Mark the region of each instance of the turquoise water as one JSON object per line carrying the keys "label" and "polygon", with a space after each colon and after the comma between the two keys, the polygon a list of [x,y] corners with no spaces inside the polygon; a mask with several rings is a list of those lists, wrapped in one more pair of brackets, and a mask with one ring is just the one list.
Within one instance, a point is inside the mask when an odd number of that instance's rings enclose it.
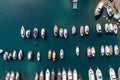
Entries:
{"label": "turquoise water", "polygon": [[[36,71],[40,72],[41,69],[46,70],[46,68],[50,68],[48,69],[54,68],[57,72],[57,68],[60,68],[65,67],[66,71],[70,66],[71,69],[76,68],[81,75],[83,80],[88,80],[88,70],[90,66],[95,70],[97,65],[100,68],[103,74],[104,80],[108,80],[109,78],[108,72],[109,66],[110,64],[115,70],[117,75],[117,70],[120,65],[120,58],[119,56],[115,57],[116,56],[108,57],[101,57],[100,54],[100,49],[101,45],[112,45],[119,44],[119,38],[120,34],[116,35],[118,36],[112,35],[106,35],[104,31],[101,37],[96,34],[95,24],[98,22],[101,23],[102,27],[104,27],[104,25],[107,21],[102,16],[99,20],[95,20],[94,15],[94,9],[98,1],[96,0],[79,0],[78,5],[78,10],[72,10],[72,5],[71,0],[51,0],[53,1],[45,0],[0,0],[0,28],[1,26],[0,33],[0,48],[1,48],[10,52],[12,52],[15,48],[18,52],[21,48],[24,52],[24,60],[20,61],[16,60],[17,61],[4,61],[2,55],[0,55],[0,80],[4,80],[4,76],[6,75],[6,71],[12,71],[10,70],[18,71],[20,72],[22,76],[22,80],[32,80],[34,79],[34,75]],[[32,39],[22,39],[20,35],[20,29],[22,25],[24,25],[26,29],[27,28],[32,30],[34,27],[38,27],[40,31],[41,27],[45,27],[47,31],[47,36],[46,40],[41,39],[36,39],[32,37]],[[68,39],[67,40],[59,38],[60,37],[57,38],[53,36],[53,27],[56,23],[59,27],[66,28],[67,28],[69,33],[68,35]],[[36,56],[36,52],[39,51],[41,52],[41,61],[39,62],[36,61],[36,58],[31,62],[27,60],[27,51],[32,50],[34,54],[34,56]],[[86,37],[80,37],[79,33],[79,29],[80,25],[81,25],[85,26],[86,24],[90,25],[90,35]],[[95,46],[96,50],[96,57],[92,59],[88,59],[86,55],[86,48],[89,46]],[[47,59],[47,53],[49,49],[55,50],[57,53],[57,60],[56,62],[52,62]],[[59,51],[62,47],[63,48],[65,52],[65,59],[60,61],[59,56]],[[78,34],[73,37],[71,33],[71,28],[74,24],[77,28],[77,33]],[[80,52],[81,52],[79,57],[76,57],[75,50],[76,46],[80,46]]]}

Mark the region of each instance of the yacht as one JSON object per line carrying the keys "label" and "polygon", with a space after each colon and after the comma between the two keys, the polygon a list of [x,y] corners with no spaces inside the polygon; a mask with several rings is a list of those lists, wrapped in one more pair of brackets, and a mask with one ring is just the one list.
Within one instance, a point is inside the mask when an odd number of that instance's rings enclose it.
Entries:
{"label": "yacht", "polygon": [[115,23],[114,25],[114,34],[117,34],[118,32],[118,27]]}
{"label": "yacht", "polygon": [[34,28],[33,32],[33,36],[36,38],[37,38],[39,33],[38,32],[38,28]]}
{"label": "yacht", "polygon": [[52,55],[52,51],[50,50],[48,50],[48,59],[51,59]]}
{"label": "yacht", "polygon": [[112,23],[109,23],[109,28],[108,28],[110,33],[113,33],[114,30],[113,25]]}
{"label": "yacht", "polygon": [[37,71],[35,75],[35,80],[39,80],[39,77]]}
{"label": "yacht", "polygon": [[24,26],[22,26],[21,29],[21,37],[24,38],[25,38],[26,34]]}
{"label": "yacht", "polygon": [[32,55],[33,57],[32,51],[28,51],[28,60],[32,60]]}
{"label": "yacht", "polygon": [[118,73],[118,80],[120,80],[120,68],[119,66]]}
{"label": "yacht", "polygon": [[16,72],[15,80],[20,80],[20,76],[19,72]]}
{"label": "yacht", "polygon": [[66,28],[64,30],[64,37],[66,40],[68,36],[68,32]]}
{"label": "yacht", "polygon": [[109,47],[107,44],[105,47],[105,52],[106,56],[109,56],[110,52]]}
{"label": "yacht", "polygon": [[45,38],[46,33],[45,28],[42,28],[41,31],[41,37],[44,38]]}
{"label": "yacht", "polygon": [[6,80],[10,80],[10,72],[7,72],[5,79]]}
{"label": "yacht", "polygon": [[97,66],[96,75],[97,80],[103,80],[102,73],[101,71]]}
{"label": "yacht", "polygon": [[94,58],[95,56],[95,48],[93,47],[91,47],[91,53]]}
{"label": "yacht", "polygon": [[116,77],[116,76],[115,72],[113,68],[110,68],[109,71],[110,80],[117,80]]}
{"label": "yacht", "polygon": [[41,69],[39,80],[44,80],[44,74],[42,70]]}
{"label": "yacht", "polygon": [[115,45],[114,48],[114,53],[115,55],[119,55],[119,49],[118,45]]}
{"label": "yacht", "polygon": [[80,54],[80,50],[78,46],[76,48],[76,55],[79,56]]}
{"label": "yacht", "polygon": [[114,54],[113,53],[113,48],[111,44],[109,47],[110,51],[110,55]]}
{"label": "yacht", "polygon": [[100,23],[97,23],[96,25],[96,29],[97,33],[102,33],[102,28]]}
{"label": "yacht", "polygon": [[1,54],[5,51],[3,49],[0,49],[0,54]]}
{"label": "yacht", "polygon": [[84,27],[82,25],[80,28],[80,35],[83,36],[85,31]]}
{"label": "yacht", "polygon": [[62,49],[60,49],[60,58],[63,59],[64,57],[64,50]]}
{"label": "yacht", "polygon": [[73,72],[73,80],[77,80],[78,78],[78,74],[76,69],[74,69]]}
{"label": "yacht", "polygon": [[41,61],[39,60],[41,59],[40,52],[37,52],[37,61]]}
{"label": "yacht", "polygon": [[9,53],[8,52],[4,52],[3,59],[6,60],[7,60]]}
{"label": "yacht", "polygon": [[53,62],[56,61],[56,52],[54,51],[53,50],[52,57]]}
{"label": "yacht", "polygon": [[23,51],[21,49],[18,54],[18,59],[21,60],[22,60],[23,55]]}
{"label": "yacht", "polygon": [[89,80],[95,80],[95,78],[94,71],[90,68],[88,72],[89,78]]}
{"label": "yacht", "polygon": [[60,28],[59,31],[59,36],[62,37],[64,36],[64,32],[63,28]]}
{"label": "yacht", "polygon": [[62,74],[62,80],[67,80],[67,74],[64,68],[63,67]]}
{"label": "yacht", "polygon": [[51,80],[55,80],[55,73],[54,69],[52,69],[51,76]]}
{"label": "yacht", "polygon": [[73,80],[72,72],[70,68],[68,70],[68,80]]}
{"label": "yacht", "polygon": [[88,35],[89,33],[89,26],[87,24],[85,27],[85,34]]}
{"label": "yacht", "polygon": [[46,71],[45,80],[50,80],[50,72],[48,68]]}
{"label": "yacht", "polygon": [[11,72],[10,79],[8,80],[15,80],[15,74],[12,70]]}
{"label": "yacht", "polygon": [[100,1],[97,5],[95,9],[94,15],[97,16],[99,16],[100,15],[104,5],[105,1],[106,0],[100,0]]}
{"label": "yacht", "polygon": [[89,46],[87,49],[87,56],[90,57],[92,56],[91,48]]}
{"label": "yacht", "polygon": [[54,36],[58,36],[58,32],[59,30],[57,25],[55,25],[54,28]]}
{"label": "yacht", "polygon": [[108,23],[105,23],[105,32],[108,33],[109,31],[109,27]]}
{"label": "yacht", "polygon": [[72,28],[72,34],[75,35],[77,30],[76,31],[76,27],[74,25]]}
{"label": "yacht", "polygon": [[14,60],[18,59],[17,58],[17,54],[16,50],[13,50],[13,54],[12,55]]}
{"label": "yacht", "polygon": [[26,38],[30,38],[31,34],[31,30],[27,29],[29,30],[26,30]]}
{"label": "yacht", "polygon": [[58,67],[57,79],[58,80],[62,80],[62,77],[60,69]]}
{"label": "yacht", "polygon": [[105,50],[103,44],[101,47],[101,55],[104,56]]}

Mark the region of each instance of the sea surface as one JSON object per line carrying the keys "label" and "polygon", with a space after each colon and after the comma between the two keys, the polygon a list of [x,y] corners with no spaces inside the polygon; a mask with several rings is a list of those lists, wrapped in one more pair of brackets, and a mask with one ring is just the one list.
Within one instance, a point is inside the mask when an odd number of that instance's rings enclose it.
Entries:
{"label": "sea surface", "polygon": [[[21,49],[24,51],[24,59],[21,61],[17,60],[11,61],[4,61],[3,59],[3,55],[0,55],[0,80],[4,80],[7,71],[19,71],[21,75],[22,80],[34,80],[34,76],[36,72],[41,72],[39,71],[44,70],[44,71],[48,68],[51,70],[53,67],[57,73],[58,68],[62,69],[64,67],[67,71],[69,67],[70,67],[72,71],[75,67],[77,69],[82,78],[82,80],[88,80],[88,71],[91,66],[95,72],[97,66],[100,68],[103,74],[104,80],[109,80],[109,68],[110,66],[114,68],[117,75],[117,71],[120,65],[120,56],[102,57],[100,54],[100,49],[101,45],[113,45],[118,44],[119,46],[120,40],[120,32],[116,35],[107,35],[103,29],[103,33],[100,37],[96,32],[96,30],[95,26],[98,21],[102,26],[102,28],[104,28],[104,24],[107,22],[106,19],[101,16],[98,20],[95,19],[94,14],[94,10],[99,0],[79,0],[78,5],[78,10],[73,10],[72,8],[72,4],[71,0],[0,0],[0,48],[3,49],[12,53],[14,49],[18,51]],[[27,29],[31,29],[32,31],[34,27],[39,27],[39,31],[43,26],[45,28],[47,32],[47,36],[45,40],[40,38],[36,40],[32,35],[31,39],[22,39],[20,35],[20,31],[22,25]],[[60,37],[54,37],[53,32],[53,28],[55,24],[62,28],[67,28],[68,30],[68,39],[58,38]],[[79,28],[82,24],[84,26],[89,24],[90,28],[90,32],[89,36],[81,37],[80,38]],[[96,57],[94,58],[87,58],[86,54],[86,50],[88,46],[94,46],[96,49]],[[57,58],[56,62],[53,62],[47,59],[47,53],[49,49],[54,50],[57,52]],[[27,58],[27,51],[32,50],[34,54],[34,60],[32,61],[28,61]],[[59,55],[59,51],[62,47],[63,48],[65,53],[65,58],[62,60],[60,60]],[[77,33],[74,37],[71,33],[71,29],[74,24],[77,28]],[[76,56],[75,51],[76,46],[80,46],[80,56],[78,57]],[[40,51],[41,55],[41,60],[39,63],[36,59],[36,55],[37,51]],[[107,16],[105,10],[102,14]]]}

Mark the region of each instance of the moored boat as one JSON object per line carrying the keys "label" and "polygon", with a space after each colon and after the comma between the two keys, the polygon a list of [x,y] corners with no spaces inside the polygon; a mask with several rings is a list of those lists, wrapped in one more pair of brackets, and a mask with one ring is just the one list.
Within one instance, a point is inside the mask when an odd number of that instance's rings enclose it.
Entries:
{"label": "moored boat", "polygon": [[83,26],[81,26],[80,29],[80,35],[83,36],[85,32],[85,30]]}
{"label": "moored boat", "polygon": [[60,69],[58,67],[57,79],[58,80],[62,80],[62,77]]}
{"label": "moored boat", "polygon": [[23,55],[23,51],[21,49],[18,54],[18,59],[21,60],[22,60]]}
{"label": "moored boat", "polygon": [[51,80],[55,80],[55,73],[54,69],[52,69],[51,74]]}
{"label": "moored boat", "polygon": [[17,54],[16,50],[13,50],[13,51],[12,55],[14,60],[18,59],[17,58]]}
{"label": "moored boat", "polygon": [[6,80],[10,80],[10,72],[7,72],[5,79]]}
{"label": "moored boat", "polygon": [[92,56],[91,48],[89,46],[87,49],[87,56],[90,57]]}
{"label": "moored boat", "polygon": [[33,57],[32,51],[28,51],[28,60],[32,60],[32,55]]}
{"label": "moored boat", "polygon": [[52,51],[50,50],[48,50],[48,59],[51,59],[52,55]]}
{"label": "moored boat", "polygon": [[0,49],[0,54],[1,54],[5,51],[3,49]]}
{"label": "moored boat", "polygon": [[44,38],[45,38],[46,33],[45,28],[42,28],[41,31],[41,37]]}
{"label": "moored boat", "polygon": [[33,35],[36,39],[38,36],[38,28],[34,28],[33,33]]}
{"label": "moored boat", "polygon": [[26,31],[26,38],[30,38],[31,34],[31,30],[29,29],[27,30]]}
{"label": "moored boat", "polygon": [[46,71],[45,80],[50,80],[50,72],[48,68]]}
{"label": "moored boat", "polygon": [[63,59],[64,57],[64,50],[62,49],[60,49],[60,58]]}
{"label": "moored boat", "polygon": [[95,56],[95,47],[91,47],[91,53],[94,58]]}
{"label": "moored boat", "polygon": [[97,23],[96,25],[96,29],[97,33],[102,33],[102,28],[100,23]]}
{"label": "moored boat", "polygon": [[41,70],[39,80],[44,80],[44,75],[43,70]]}
{"label": "moored boat", "polygon": [[97,66],[96,75],[97,80],[103,80],[102,73],[101,71]]}
{"label": "moored boat", "polygon": [[62,80],[67,80],[67,74],[64,68],[63,67],[62,74]]}
{"label": "moored boat", "polygon": [[109,27],[108,23],[105,23],[105,32],[108,33],[109,31]]}
{"label": "moored boat", "polygon": [[118,45],[115,45],[114,48],[114,53],[115,55],[119,55],[119,51],[120,53]]}
{"label": "moored boat", "polygon": [[78,46],[76,48],[76,55],[79,56],[80,54],[80,50]]}
{"label": "moored boat", "polygon": [[113,33],[114,30],[113,25],[112,23],[109,23],[109,28],[108,28],[110,33]]}
{"label": "moored boat", "polygon": [[101,47],[101,55],[104,56],[105,50],[103,44]]}
{"label": "moored boat", "polygon": [[39,60],[41,59],[40,52],[37,52],[37,61],[41,61]]}
{"label": "moored boat", "polygon": [[114,34],[117,34],[118,32],[118,27],[115,23],[114,25]]}
{"label": "moored boat", "polygon": [[8,56],[8,60],[11,60],[13,58],[11,53],[9,53]]}
{"label": "moored boat", "polygon": [[109,71],[110,80],[117,80],[115,72],[113,68],[110,68]]}
{"label": "moored boat", "polygon": [[73,77],[71,69],[69,67],[68,72],[68,80],[73,80]]}
{"label": "moored boat", "polygon": [[120,80],[120,66],[118,69],[118,80]]}
{"label": "moored boat", "polygon": [[8,55],[9,53],[8,52],[4,52],[3,59],[6,60],[8,59]]}
{"label": "moored boat", "polygon": [[113,48],[111,44],[109,47],[110,51],[110,55],[114,54],[113,53]]}
{"label": "moored boat", "polygon": [[11,72],[10,79],[8,80],[15,80],[15,74],[12,70]]}
{"label": "moored boat", "polygon": [[76,69],[74,69],[73,72],[73,80],[78,80],[78,74]]}
{"label": "moored boat", "polygon": [[95,80],[95,75],[93,69],[90,68],[88,71],[88,76],[89,74],[88,78],[89,76],[89,80]]}
{"label": "moored boat", "polygon": [[58,34],[59,30],[57,25],[55,25],[54,28],[54,36],[58,36]]}
{"label": "moored boat", "polygon": [[56,61],[56,52],[54,51],[53,50],[52,57],[53,62]]}
{"label": "moored boat", "polygon": [[37,72],[36,71],[35,78],[34,80],[39,80],[39,76]]}
{"label": "moored boat", "polygon": [[68,36],[68,32],[66,28],[64,30],[64,37],[66,40]]}
{"label": "moored boat", "polygon": [[22,26],[21,29],[21,37],[24,38],[25,38],[26,34],[24,26]]}
{"label": "moored boat", "polygon": [[105,47],[105,52],[106,56],[109,56],[110,54],[109,46],[107,44]]}
{"label": "moored boat", "polygon": [[16,72],[15,80],[20,80],[20,76],[19,72]]}
{"label": "moored boat", "polygon": [[85,25],[85,34],[88,35],[89,33],[89,26],[87,25]]}
{"label": "moored boat", "polygon": [[76,27],[74,25],[72,28],[72,34],[75,35],[76,33]]}
{"label": "moored boat", "polygon": [[59,31],[59,36],[62,37],[64,36],[64,32],[63,28],[60,28]]}

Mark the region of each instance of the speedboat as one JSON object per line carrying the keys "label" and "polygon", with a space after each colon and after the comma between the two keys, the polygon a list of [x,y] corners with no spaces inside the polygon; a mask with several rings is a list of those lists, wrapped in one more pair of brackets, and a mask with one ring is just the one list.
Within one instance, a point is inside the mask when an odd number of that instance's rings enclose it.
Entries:
{"label": "speedboat", "polygon": [[60,58],[63,59],[64,57],[64,50],[62,49],[60,49]]}
{"label": "speedboat", "polygon": [[28,60],[32,60],[32,54],[33,56],[32,52],[33,51],[28,51]]}
{"label": "speedboat", "polygon": [[67,80],[67,75],[65,69],[63,67],[62,74],[62,80]]}
{"label": "speedboat", "polygon": [[114,34],[117,34],[118,32],[118,27],[115,23],[114,25]]}
{"label": "speedboat", "polygon": [[102,73],[101,71],[97,66],[96,75],[97,80],[103,80]]}
{"label": "speedboat", "polygon": [[35,76],[35,80],[38,80],[39,78],[39,76],[37,72],[36,72]]}
{"label": "speedboat", "polygon": [[103,44],[101,47],[101,55],[104,56],[105,50]]}
{"label": "speedboat", "polygon": [[37,52],[37,61],[41,61],[39,60],[41,59],[40,52]]}
{"label": "speedboat", "polygon": [[60,28],[59,31],[59,36],[62,37],[64,36],[64,32],[63,28]]}
{"label": "speedboat", "polygon": [[38,36],[38,28],[34,28],[33,33],[33,35],[36,39]]}
{"label": "speedboat", "polygon": [[95,56],[95,48],[93,47],[91,47],[91,53],[94,58]]}
{"label": "speedboat", "polygon": [[74,69],[73,72],[73,80],[77,80],[78,78],[78,74],[76,69]]}
{"label": "speedboat", "polygon": [[109,47],[107,44],[105,47],[105,52],[106,56],[109,56],[110,52]]}
{"label": "speedboat", "polygon": [[72,34],[75,35],[76,33],[76,27],[74,25],[72,28]]}
{"label": "speedboat", "polygon": [[51,59],[52,55],[52,51],[50,49],[48,52],[48,59]]}
{"label": "speedboat", "polygon": [[85,34],[88,35],[89,33],[89,26],[87,24],[85,27]]}
{"label": "speedboat", "polygon": [[110,33],[113,33],[114,30],[113,25],[112,23],[109,23],[109,28],[108,28]]}
{"label": "speedboat", "polygon": [[110,55],[112,55],[113,51],[113,48],[111,44],[109,47],[110,51]]}
{"label": "speedboat", "polygon": [[55,73],[54,69],[52,69],[51,76],[51,80],[55,80]]}
{"label": "speedboat", "polygon": [[68,80],[73,80],[72,72],[70,68],[68,70]]}
{"label": "speedboat", "polygon": [[16,72],[15,80],[20,80],[20,76],[19,72]]}
{"label": "speedboat", "polygon": [[10,79],[8,80],[15,80],[15,74],[12,70],[11,72]]}
{"label": "speedboat", "polygon": [[23,55],[23,51],[21,49],[18,54],[18,59],[21,60],[22,60]]}
{"label": "speedboat", "polygon": [[56,61],[56,52],[54,51],[53,50],[52,57],[53,62]]}
{"label": "speedboat", "polygon": [[58,80],[62,80],[62,77],[60,69],[58,67],[57,79]]}
{"label": "speedboat", "polygon": [[46,71],[45,80],[50,80],[50,72],[48,68]]}
{"label": "speedboat", "polygon": [[119,51],[120,53],[118,45],[115,45],[114,48],[114,53],[115,55],[119,55]]}
{"label": "speedboat", "polygon": [[84,27],[82,25],[80,28],[80,35],[83,36],[85,31]]}
{"label": "speedboat", "polygon": [[66,40],[68,36],[68,32],[66,28],[64,30],[64,37]]}
{"label": "speedboat", "polygon": [[10,80],[10,72],[7,72],[5,79],[6,80]]}
{"label": "speedboat", "polygon": [[41,69],[39,80],[44,80],[44,75],[42,70]]}
{"label": "speedboat", "polygon": [[29,30],[26,30],[26,38],[30,38],[31,34],[31,30],[27,29]]}
{"label": "speedboat", "polygon": [[4,52],[3,59],[6,60],[7,60],[9,53],[8,52]]}
{"label": "speedboat", "polygon": [[93,69],[90,68],[88,72],[89,78],[89,80],[95,80],[95,77]]}
{"label": "speedboat", "polygon": [[14,60],[18,59],[17,58],[17,54],[16,50],[13,50],[13,55],[12,55]]}
{"label": "speedboat", "polygon": [[0,54],[1,54],[5,51],[3,49],[0,49]]}
{"label": "speedboat", "polygon": [[92,56],[92,52],[90,47],[88,47],[87,50],[87,56],[90,57]]}
{"label": "speedboat", "polygon": [[97,23],[96,25],[96,29],[97,33],[102,33],[102,28],[100,24],[101,23]]}
{"label": "speedboat", "polygon": [[80,52],[80,50],[78,46],[76,48],[76,55],[79,56]]}
{"label": "speedboat", "polygon": [[54,36],[58,36],[58,32],[59,30],[57,25],[55,25],[54,28]]}
{"label": "speedboat", "polygon": [[110,80],[117,80],[115,72],[113,68],[110,68],[109,70]]}
{"label": "speedboat", "polygon": [[105,32],[108,33],[109,31],[109,27],[108,23],[105,23]]}
{"label": "speedboat", "polygon": [[22,26],[21,29],[21,37],[24,38],[25,38],[26,34],[24,26]]}
{"label": "speedboat", "polygon": [[120,80],[120,66],[118,69],[118,80]]}
{"label": "speedboat", "polygon": [[100,15],[104,5],[105,1],[106,0],[100,0],[100,1],[97,5],[95,9],[94,15],[97,16],[99,16]]}
{"label": "speedboat", "polygon": [[45,38],[46,33],[45,28],[42,28],[41,31],[41,37],[44,38]]}

